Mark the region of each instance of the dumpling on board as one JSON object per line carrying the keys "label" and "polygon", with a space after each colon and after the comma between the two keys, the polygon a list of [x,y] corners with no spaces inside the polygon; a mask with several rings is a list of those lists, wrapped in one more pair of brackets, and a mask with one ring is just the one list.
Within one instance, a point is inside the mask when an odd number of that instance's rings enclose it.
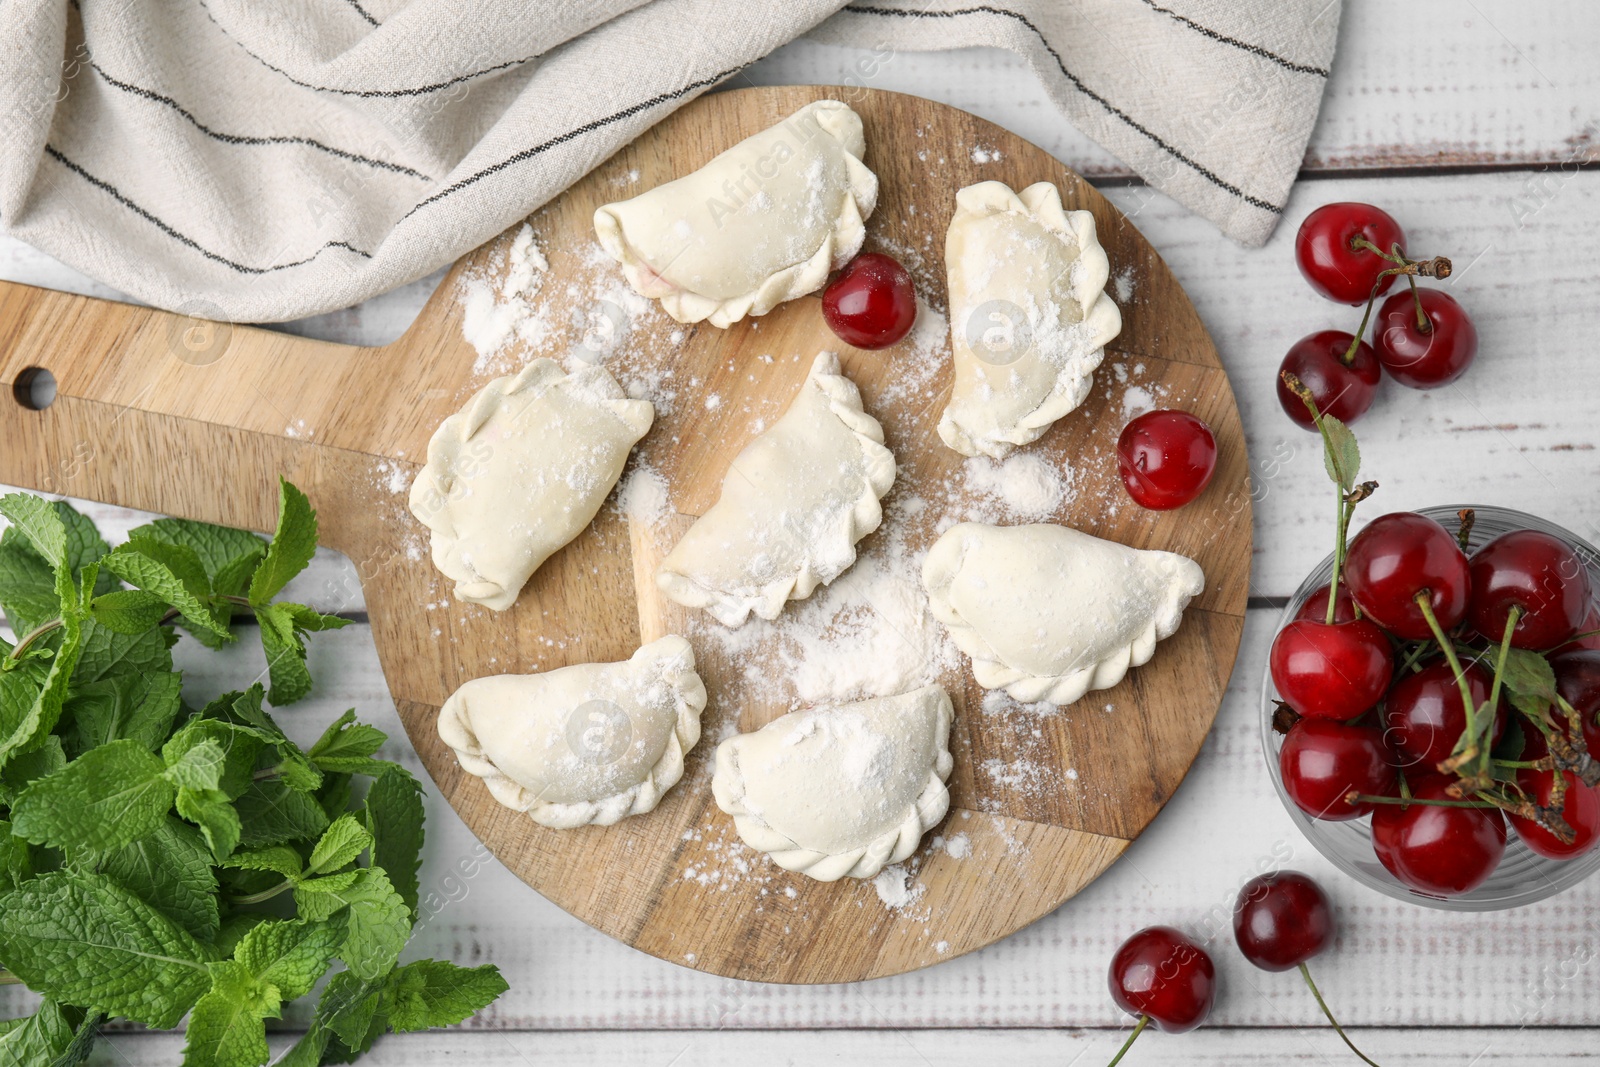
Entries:
{"label": "dumpling on board", "polygon": [[650,812],[683,774],[685,754],[698,742],[707,695],[689,643],[679,636],[668,636],[641,647],[627,662],[574,665],[539,674],[490,676],[465,682],[446,702],[437,721],[440,737],[454,750],[463,769],[483,779],[495,800],[547,827],[562,829],[591,824],[610,825],[625,817]]}
{"label": "dumpling on board", "polygon": [[734,817],[739,835],[749,846],[769,854],[778,865],[822,882],[845,877],[872,878],[886,866],[907,859],[927,831],[939,823],[948,810],[949,796],[945,783],[954,765],[947,743],[954,712],[948,695],[935,685],[908,693],[798,711],[781,717],[759,730],[726,739],[717,749],[712,787],[718,807]]}
{"label": "dumpling on board", "polygon": [[1097,238],[1094,216],[1086,210],[1064,211],[1057,188],[1049,182],[1036,183],[1016,193],[999,181],[987,181],[960,189],[945,243],[954,372],[952,395],[938,425],[939,436],[952,448],[965,455],[1002,459],[1015,448],[1038,439],[1054,422],[1083,403],[1108,343],[1121,331],[1121,313],[1104,291],[1110,263]]}
{"label": "dumpling on board", "polygon": [[895,481],[895,463],[878,422],[864,412],[858,389],[842,373],[836,355],[819,353],[800,391],[784,415],[736,456],[723,480],[718,502],[693,524],[659,566],[656,584],[669,599],[686,606],[705,609],[726,626],[741,626],[752,612],[764,619],[776,619],[787,600],[807,598],[819,584],[829,584],[855,562],[857,542],[879,526],[883,517],[880,501]]}
{"label": "dumpling on board", "polygon": [[877,178],[862,162],[865,146],[861,118],[843,102],[824,100],[807,105],[783,121],[734,145],[695,171],[628,200],[601,206],[593,220],[601,247],[622,266],[627,282],[642,296],[656,299],[677,322],[708,321],[723,328],[749,315],[762,316],[781,303],[820,289],[831,271],[843,266],[859,251],[877,195]]}
{"label": "dumpling on board", "polygon": [[456,599],[500,610],[510,607],[531,575],[552,555],[587,527],[622,474],[630,449],[651,427],[655,410],[649,401],[629,399],[614,378],[601,367],[587,367],[569,374],[551,359],[537,359],[515,375],[492,380],[462,410],[446,419],[430,440],[426,463],[411,487],[409,509],[431,532],[432,557],[438,570],[455,581]]}
{"label": "dumpling on board", "polygon": [[963,522],[945,532],[929,551],[922,568],[932,612],[971,660],[975,679],[987,689],[1003,688],[1017,701],[1070,704],[1088,692],[1117,685],[1130,668],[1150,661],[1158,641],[1176,633],[1189,600],[1204,590],[1204,574],[1196,562],[1176,553],[1135,549],[1060,525],[1044,524],[1005,527]]}

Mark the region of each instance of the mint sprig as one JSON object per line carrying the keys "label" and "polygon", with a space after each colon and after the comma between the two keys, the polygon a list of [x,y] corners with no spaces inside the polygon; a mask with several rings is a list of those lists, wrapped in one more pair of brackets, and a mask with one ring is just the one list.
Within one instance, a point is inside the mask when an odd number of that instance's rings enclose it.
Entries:
{"label": "mint sprig", "polygon": [[[117,1017],[164,1029],[186,1019],[185,1067],[258,1067],[268,1059],[267,1025],[330,973],[309,1030],[281,1064],[349,1062],[384,1033],[455,1024],[485,1006],[507,987],[494,967],[463,969],[439,960],[397,964],[416,920],[424,815],[420,784],[402,768],[378,757],[386,735],[346,712],[307,750],[293,743],[266,708],[300,699],[311,690],[305,637],[347,621],[277,597],[315,554],[317,519],[306,497],[284,481],[274,538],[167,518],[140,527],[113,551],[88,519],[65,504],[17,493],[0,499],[0,514],[12,523],[0,536],[0,607],[17,637],[0,646],[0,978],[22,981],[45,998],[34,1015],[0,1022],[0,1063],[78,1064],[88,1055],[100,1024]],[[170,649],[183,634],[212,649],[237,640],[235,621],[253,614],[268,663],[267,679],[194,708],[186,702]]]}

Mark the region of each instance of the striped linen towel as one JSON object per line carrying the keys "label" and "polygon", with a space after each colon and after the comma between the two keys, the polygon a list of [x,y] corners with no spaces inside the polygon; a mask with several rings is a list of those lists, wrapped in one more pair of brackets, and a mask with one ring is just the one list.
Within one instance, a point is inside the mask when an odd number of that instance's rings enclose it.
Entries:
{"label": "striped linen towel", "polygon": [[1264,242],[1277,222],[1315,120],[1336,41],[1340,0],[901,0],[745,2],[741,0],[318,0],[153,0],[107,4],[61,0],[18,0],[0,7],[0,109],[6,116],[7,150],[0,154],[0,223],[9,234],[142,301],[239,321],[281,321],[350,305],[431,272],[526,216],[672,110],[803,32],[829,43],[876,49],[936,50],[983,44],[1023,55],[1060,112],[1159,188],[1249,246]]}

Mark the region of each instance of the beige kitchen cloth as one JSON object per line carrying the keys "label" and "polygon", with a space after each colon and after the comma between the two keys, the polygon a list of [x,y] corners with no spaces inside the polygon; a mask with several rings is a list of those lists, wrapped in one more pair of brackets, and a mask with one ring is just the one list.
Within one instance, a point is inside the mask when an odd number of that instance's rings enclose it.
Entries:
{"label": "beige kitchen cloth", "polygon": [[281,321],[345,307],[427,274],[522,219],[668,113],[717,84],[738,84],[740,69],[800,34],[862,50],[864,61],[895,51],[997,46],[1023,55],[1064,117],[1117,155],[1147,180],[1248,246],[1265,242],[1279,217],[1313,127],[1336,43],[1340,0],[1042,0],[967,5],[946,0],[781,0],[117,0],[11,0],[0,8],[0,106],[7,136],[0,157],[0,224],[9,233],[114,288],[156,305],[240,321]]}

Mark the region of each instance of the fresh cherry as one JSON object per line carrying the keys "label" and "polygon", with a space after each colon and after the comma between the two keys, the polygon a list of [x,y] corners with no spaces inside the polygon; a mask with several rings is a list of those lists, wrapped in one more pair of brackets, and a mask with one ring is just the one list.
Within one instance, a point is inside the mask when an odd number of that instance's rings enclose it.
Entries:
{"label": "fresh cherry", "polygon": [[1577,634],[1590,608],[1591,588],[1586,567],[1571,546],[1554,536],[1535,530],[1516,530],[1495,538],[1474,553],[1470,564],[1472,588],[1468,611],[1469,624],[1484,638],[1496,644],[1501,640],[1512,608],[1522,609],[1511,638],[1512,646],[1525,649],[1551,649]]}
{"label": "fresh cherry", "polygon": [[1351,720],[1376,704],[1389,685],[1393,670],[1393,655],[1387,636],[1369,620],[1363,619],[1329,625],[1319,620],[1297,619],[1283,628],[1274,639],[1269,658],[1271,677],[1282,699],[1301,715],[1320,719]]}
{"label": "fresh cherry", "polygon": [[[1403,756],[1402,765],[1432,772],[1437,764],[1449,758],[1466,727],[1466,709],[1454,671],[1446,660],[1438,659],[1414,673],[1406,673],[1390,692],[1385,702],[1384,717],[1387,742]],[[1475,708],[1482,706],[1491,692],[1493,675],[1476,663],[1469,663],[1462,669]],[[1499,740],[1505,728],[1507,711],[1503,700],[1498,702],[1491,732],[1491,745]]]}
{"label": "fresh cherry", "polygon": [[1372,812],[1376,806],[1369,802],[1349,803],[1345,798],[1352,790],[1370,796],[1388,796],[1395,790],[1396,772],[1388,757],[1381,731],[1372,726],[1354,725],[1322,719],[1304,718],[1292,725],[1282,744],[1279,756],[1280,777],[1291,800],[1306,814],[1325,821],[1347,821]]}
{"label": "fresh cherry", "polygon": [[[1414,299],[1409,287],[1388,297],[1378,310],[1374,346],[1377,357],[1390,376],[1404,386],[1421,389],[1437,388],[1457,379],[1472,362],[1479,348],[1476,327],[1457,301],[1442,290],[1429,288],[1417,289]],[[1419,299],[1428,323],[1426,328],[1419,328],[1416,305]]]}
{"label": "fresh cherry", "polygon": [[1556,655],[1572,651],[1585,650],[1600,651],[1600,608],[1592,603],[1580,627],[1580,636],[1554,651]]}
{"label": "fresh cherry", "polygon": [[[1301,225],[1296,238],[1296,259],[1302,274],[1311,287],[1328,299],[1350,305],[1361,305],[1368,301],[1382,272],[1394,265],[1373,252],[1354,243],[1359,237],[1386,253],[1404,248],[1405,236],[1398,223],[1387,213],[1372,205],[1349,202],[1326,204],[1311,212]],[[1383,279],[1378,291],[1385,292],[1395,279],[1392,275]]]}
{"label": "fresh cherry", "polygon": [[1439,626],[1446,632],[1459,623],[1467,610],[1470,588],[1468,561],[1454,537],[1437,522],[1419,513],[1390,513],[1372,521],[1350,542],[1343,571],[1356,604],[1379,626],[1405,640],[1425,640],[1434,635],[1416,599],[1421,590],[1429,591],[1428,601]]}
{"label": "fresh cherry", "polygon": [[[1574,840],[1569,843],[1562,842],[1550,831],[1533,820],[1514,814],[1507,815],[1509,822],[1530,850],[1541,856],[1556,860],[1568,860],[1587,853],[1600,841],[1600,789],[1587,786],[1571,771],[1561,771],[1566,780],[1562,816],[1574,833]],[[1535,806],[1550,807],[1556,771],[1524,768],[1517,772],[1517,783]]]}
{"label": "fresh cherry", "polygon": [[1344,358],[1354,338],[1351,334],[1334,330],[1322,330],[1304,337],[1292,346],[1280,364],[1277,391],[1279,403],[1291,419],[1303,428],[1314,429],[1314,422],[1303,400],[1291,391],[1283,380],[1283,372],[1290,372],[1310,390],[1320,412],[1331,415],[1348,424],[1354,422],[1372,406],[1383,370],[1373,349],[1364,341],[1357,345],[1351,361],[1347,364]]}
{"label": "fresh cherry", "polygon": [[1205,489],[1215,470],[1217,455],[1215,438],[1206,423],[1190,413],[1174,410],[1152,410],[1130,421],[1120,435],[1117,447],[1121,477],[1129,494],[1136,503],[1150,510],[1169,510],[1188,504]]}
{"label": "fresh cherry", "polygon": [[1374,1062],[1360,1052],[1328,1009],[1305,964],[1331,945],[1337,929],[1330,901],[1319,885],[1307,875],[1293,870],[1267,873],[1244,884],[1235,903],[1233,921],[1236,943],[1247,960],[1260,969],[1276,972],[1297,968],[1335,1030],[1356,1055],[1369,1064]]}
{"label": "fresh cherry", "polygon": [[[1414,803],[1406,804],[1379,804],[1372,817],[1371,837],[1378,860],[1403,884],[1428,895],[1449,896],[1465,893],[1480,886],[1493,873],[1504,852],[1507,830],[1501,811],[1488,807],[1462,807]],[[1412,797],[1461,803],[1446,793],[1452,779],[1438,774],[1410,780]]]}
{"label": "fresh cherry", "polygon": [[840,339],[857,348],[873,350],[889,347],[904,338],[914,323],[917,311],[913,282],[905,268],[895,258],[879,253],[864,253],[851,260],[823,293],[822,312],[826,323]]}
{"label": "fresh cherry", "polygon": [[[1551,657],[1550,662],[1555,675],[1557,691],[1579,714],[1587,749],[1594,759],[1600,760],[1600,652],[1588,650],[1576,650]],[[1542,743],[1543,737],[1534,727],[1526,727],[1525,734],[1537,735]],[[1541,757],[1530,756],[1525,753],[1521,758],[1525,760]],[[1565,715],[1558,715],[1557,722],[1565,722]]]}
{"label": "fresh cherry", "polygon": [[1174,1034],[1188,1032],[1201,1024],[1210,1013],[1216,993],[1215,970],[1212,960],[1202,948],[1182,932],[1167,926],[1152,926],[1136,932],[1124,942],[1112,959],[1109,972],[1109,985],[1112,998],[1121,1009],[1139,1018],[1139,1024],[1112,1062],[1113,1066],[1147,1025],[1153,1021],[1160,1030]]}
{"label": "fresh cherry", "polygon": [[[1312,594],[1296,613],[1295,619],[1307,619],[1323,622],[1327,621],[1327,610],[1330,591],[1330,585],[1323,585]],[[1341,585],[1337,597],[1338,601],[1333,622],[1353,622],[1357,617],[1354,604],[1347,585]]]}

